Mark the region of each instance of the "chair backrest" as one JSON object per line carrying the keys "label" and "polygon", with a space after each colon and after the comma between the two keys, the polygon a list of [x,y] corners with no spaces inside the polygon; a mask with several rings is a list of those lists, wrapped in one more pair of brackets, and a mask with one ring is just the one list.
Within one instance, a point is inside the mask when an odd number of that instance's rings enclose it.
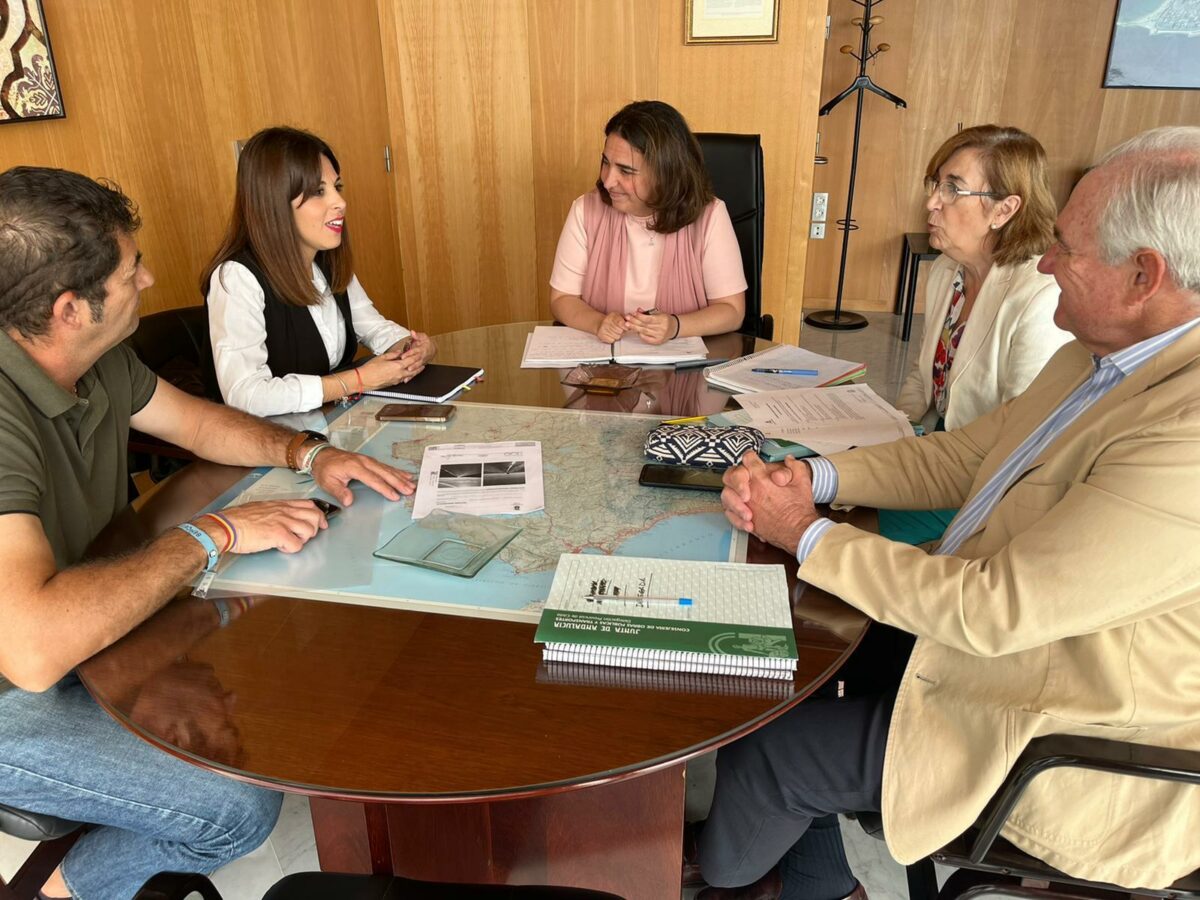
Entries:
{"label": "chair backrest", "polygon": [[746,301],[746,315],[740,331],[770,340],[773,333],[773,317],[761,315],[762,299],[761,287],[764,231],[764,191],[763,158],[760,136],[756,134],[696,133],[713,186],[715,195],[725,203],[738,240],[747,284]]}
{"label": "chair backrest", "polygon": [[220,402],[221,398],[216,383],[210,342],[207,309],[201,305],[166,310],[142,317],[136,332],[127,340],[139,359],[160,377],[186,392]]}

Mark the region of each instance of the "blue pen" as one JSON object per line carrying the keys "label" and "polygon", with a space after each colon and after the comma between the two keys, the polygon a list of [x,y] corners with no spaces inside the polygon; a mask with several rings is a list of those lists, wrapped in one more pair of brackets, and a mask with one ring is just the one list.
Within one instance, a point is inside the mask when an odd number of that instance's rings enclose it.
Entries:
{"label": "blue pen", "polygon": [[690,607],[694,605],[693,599],[684,597],[661,597],[621,595],[587,594],[583,599],[588,602],[599,604],[610,603],[634,606],[653,606]]}
{"label": "blue pen", "polygon": [[769,374],[816,377],[820,373],[816,370],[812,369],[765,368],[752,368],[752,373],[761,374]]}

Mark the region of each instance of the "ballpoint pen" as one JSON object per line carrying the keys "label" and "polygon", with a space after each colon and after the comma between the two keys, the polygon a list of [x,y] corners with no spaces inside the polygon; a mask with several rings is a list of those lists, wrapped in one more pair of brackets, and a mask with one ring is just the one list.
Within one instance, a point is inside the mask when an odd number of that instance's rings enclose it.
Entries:
{"label": "ballpoint pen", "polygon": [[819,375],[818,371],[814,369],[769,368],[752,368],[750,372],[760,374],[770,374],[815,377]]}
{"label": "ballpoint pen", "polygon": [[591,603],[602,604],[608,603],[632,606],[691,607],[695,604],[692,598],[682,597],[606,595],[600,594],[589,594],[584,596],[584,600]]}

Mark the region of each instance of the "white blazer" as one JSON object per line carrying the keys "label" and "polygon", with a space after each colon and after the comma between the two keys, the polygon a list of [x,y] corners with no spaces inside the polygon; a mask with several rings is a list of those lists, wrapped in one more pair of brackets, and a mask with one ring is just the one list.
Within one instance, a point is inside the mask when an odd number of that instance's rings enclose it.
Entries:
{"label": "white blazer", "polygon": [[[966,323],[948,378],[949,394],[944,423],[947,430],[961,427],[1022,393],[1057,349],[1073,337],[1052,322],[1060,291],[1053,277],[1037,272],[1037,257],[1023,263],[991,267]],[[929,432],[938,420],[933,402],[932,365],[938,341],[952,297],[952,284],[959,265],[944,254],[930,268],[927,284],[923,336],[920,350],[901,388],[897,406],[911,421],[923,423]]]}

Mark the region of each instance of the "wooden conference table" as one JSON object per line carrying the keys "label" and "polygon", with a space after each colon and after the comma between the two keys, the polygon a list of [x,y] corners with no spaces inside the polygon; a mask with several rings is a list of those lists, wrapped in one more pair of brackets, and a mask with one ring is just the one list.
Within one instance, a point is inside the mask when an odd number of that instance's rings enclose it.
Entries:
{"label": "wooden conference table", "polygon": [[[825,681],[862,637],[866,619],[843,603],[795,581],[788,565],[800,666],[792,685],[755,695],[759,679],[662,679],[599,666],[575,683],[549,677],[530,624],[275,597],[257,599],[224,629],[211,602],[182,595],[125,638],[81,666],[80,675],[102,706],[143,739],[196,764],[256,784],[309,795],[321,867],[332,871],[387,872],[434,880],[591,887],[633,898],[679,897],[685,761],[752,731],[796,704]],[[675,415],[715,412],[729,395],[707,389],[699,370],[645,372],[649,383],[615,398],[577,396],[561,385],[558,370],[521,370],[518,362],[531,322],[467,330],[438,337],[440,362],[483,365],[488,378],[463,399],[548,407],[626,408]],[[118,545],[147,537],[188,518],[246,471],[197,462],[167,481],[137,515],[128,511],[106,537]],[[734,356],[753,349],[754,339],[727,334],[711,340],[710,356]],[[750,561],[790,563],[785,555],[751,539]]]}

